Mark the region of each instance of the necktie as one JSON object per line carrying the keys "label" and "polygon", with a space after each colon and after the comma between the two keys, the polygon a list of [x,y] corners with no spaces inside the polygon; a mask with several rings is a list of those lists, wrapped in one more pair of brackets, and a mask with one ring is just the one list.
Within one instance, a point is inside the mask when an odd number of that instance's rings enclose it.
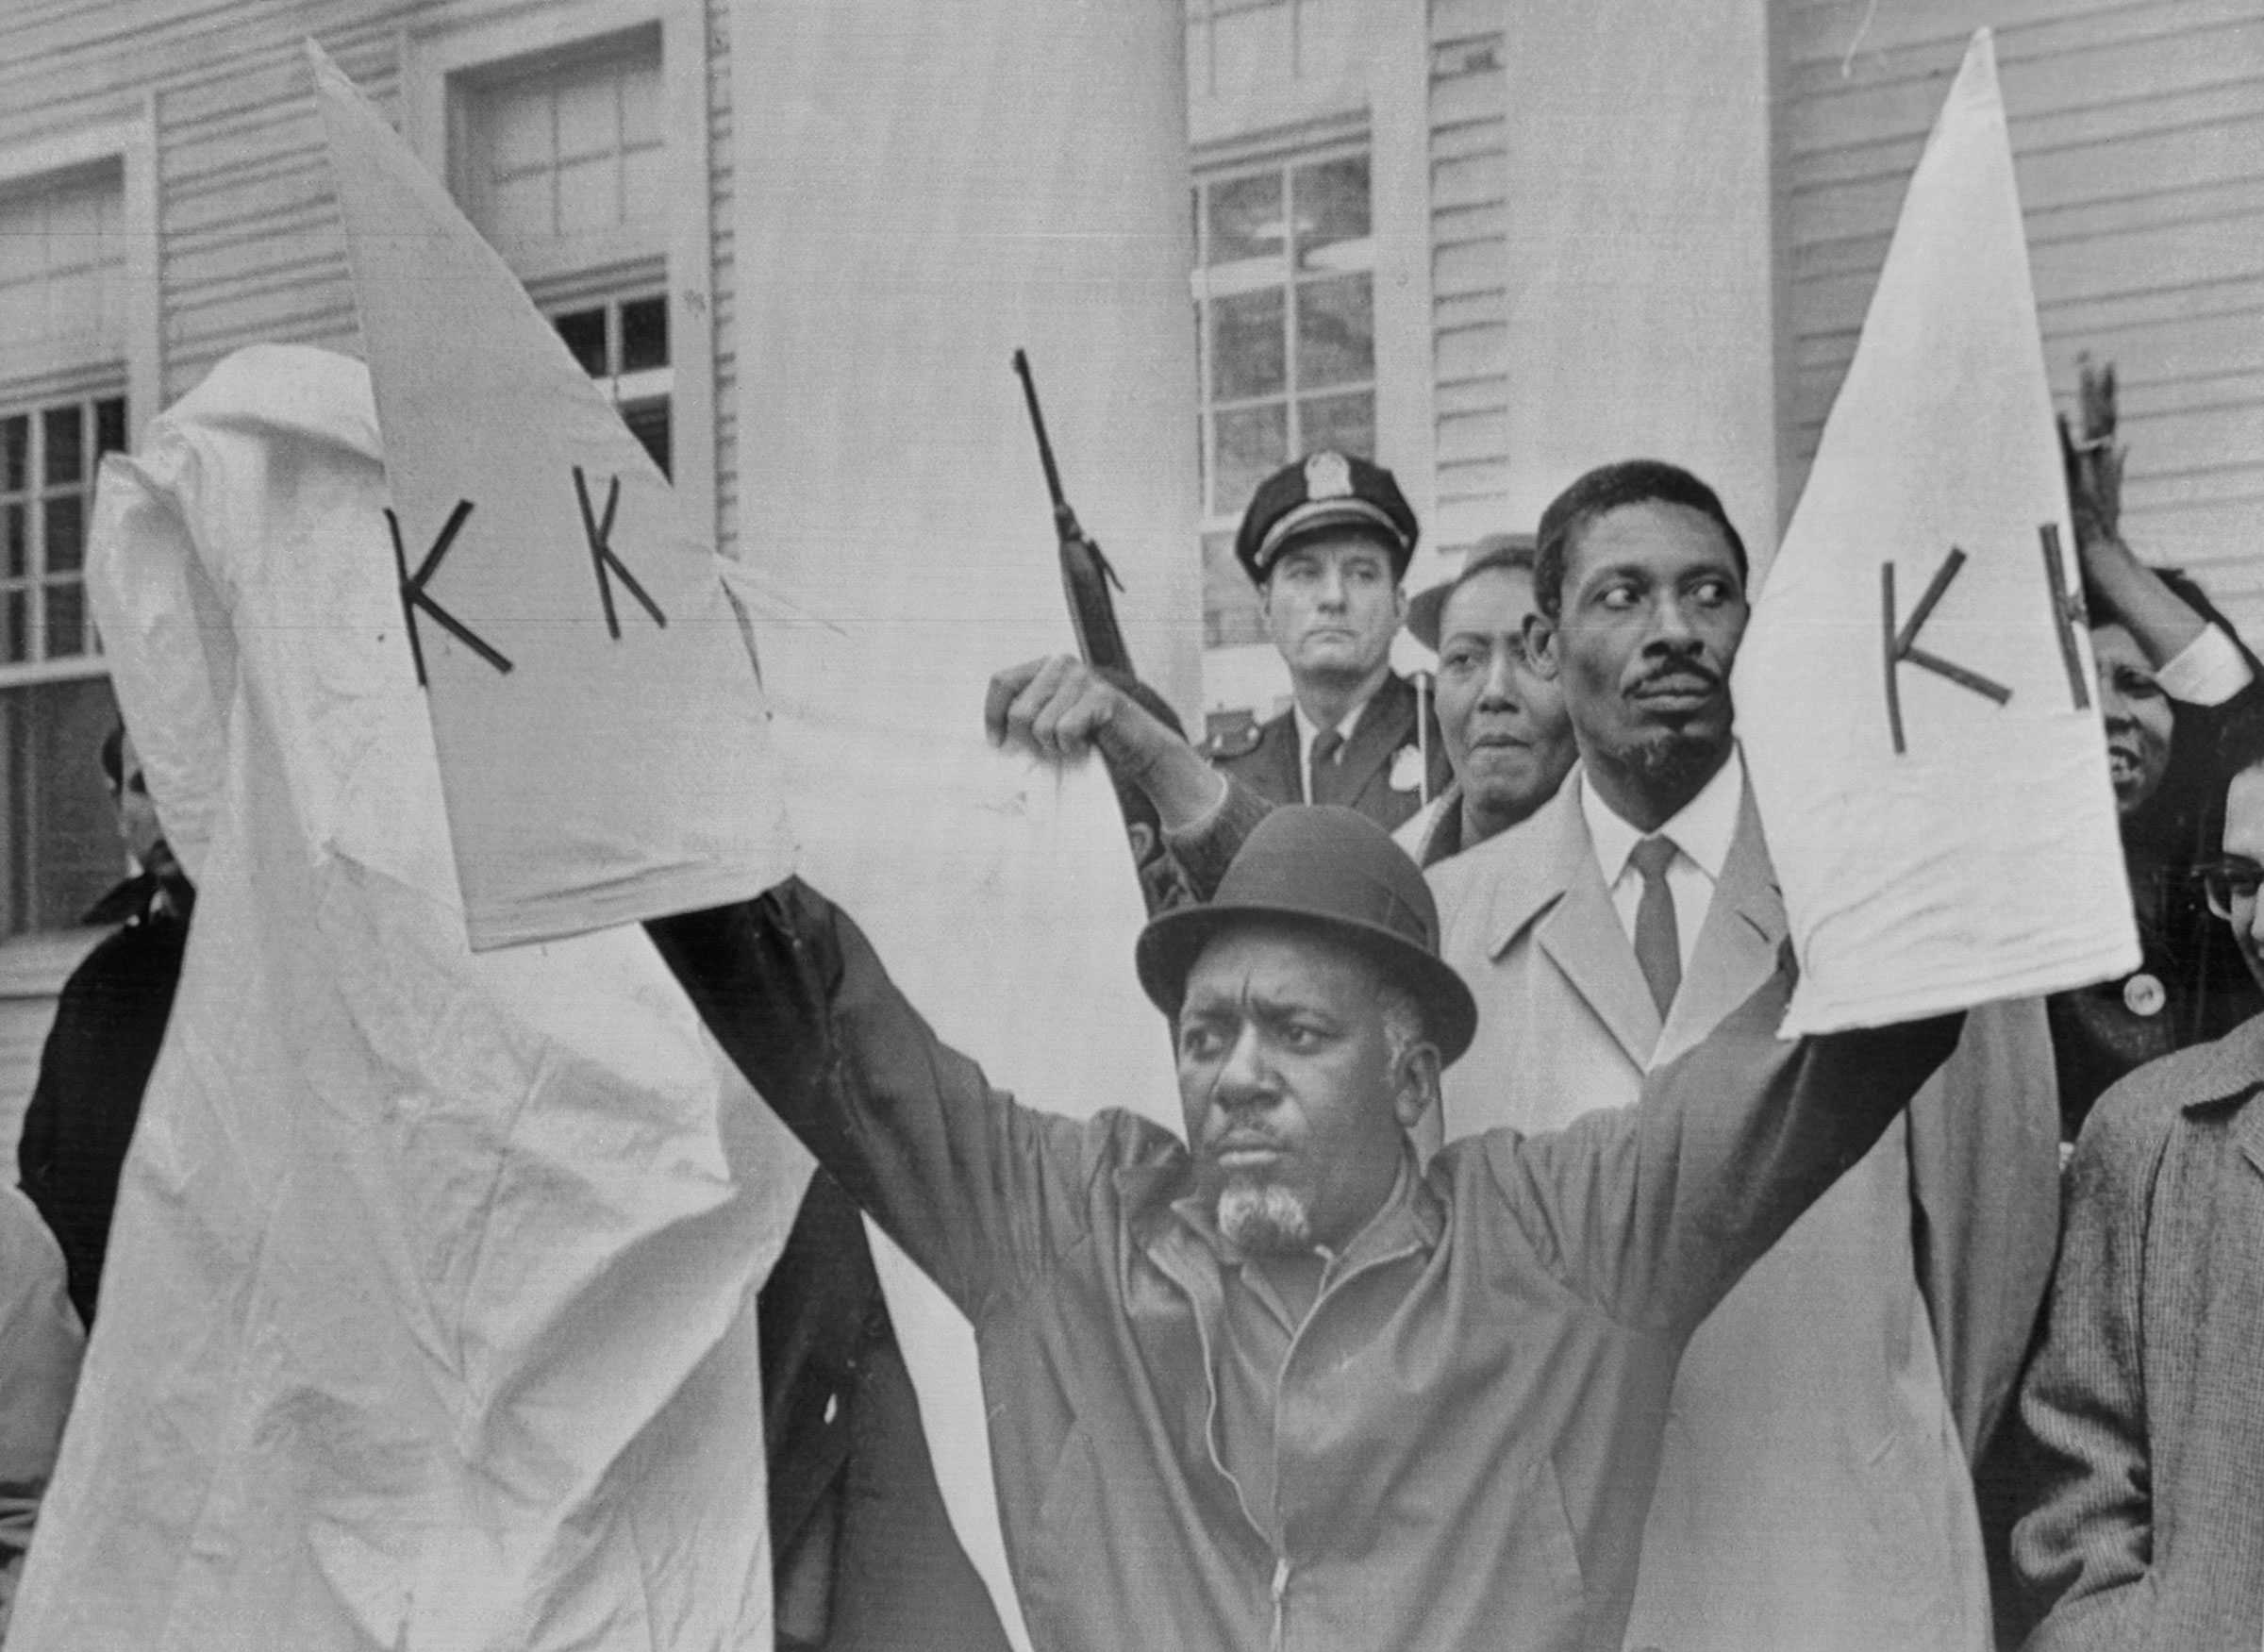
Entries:
{"label": "necktie", "polygon": [[1339,775],[1338,757],[1345,742],[1342,734],[1334,727],[1318,734],[1311,747],[1309,762],[1308,801],[1315,804],[1334,803]]}
{"label": "necktie", "polygon": [[1662,1021],[1667,1017],[1680,983],[1681,966],[1678,928],[1673,901],[1665,874],[1678,852],[1674,843],[1665,837],[1651,837],[1639,842],[1630,858],[1643,882],[1637,912],[1634,941],[1637,959]]}

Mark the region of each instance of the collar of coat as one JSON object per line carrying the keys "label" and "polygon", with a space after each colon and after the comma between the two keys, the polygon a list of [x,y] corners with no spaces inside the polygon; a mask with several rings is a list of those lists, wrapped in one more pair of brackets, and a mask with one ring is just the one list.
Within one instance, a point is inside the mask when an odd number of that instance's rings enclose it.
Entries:
{"label": "collar of coat", "polygon": [[[1555,796],[1527,820],[1451,859],[1459,876],[1484,887],[1487,907],[1483,928],[1489,956],[1498,959],[1532,924],[1568,895],[1591,883],[1602,890],[1602,876],[1579,799],[1585,775],[1576,767]],[[1739,826],[1713,896],[1717,906],[1724,902],[1773,947],[1788,932],[1782,896],[1769,859],[1749,783],[1740,798]]]}
{"label": "collar of coat", "polygon": [[[2181,1095],[2181,1110],[2195,1111],[2244,1101],[2264,1085],[2264,1013],[2259,1013],[2214,1043],[2195,1047],[2166,1059],[2160,1077],[2172,1082]],[[2255,1127],[2264,1142],[2264,1108],[2256,1111]],[[2172,1071],[2170,1063],[2178,1063],[2185,1071]]]}

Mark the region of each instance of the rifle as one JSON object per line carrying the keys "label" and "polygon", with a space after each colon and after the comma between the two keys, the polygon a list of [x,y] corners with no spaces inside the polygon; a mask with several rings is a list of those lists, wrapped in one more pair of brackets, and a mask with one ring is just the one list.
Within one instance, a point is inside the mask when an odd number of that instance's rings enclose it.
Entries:
{"label": "rifle", "polygon": [[1097,543],[1086,533],[1065,496],[1042,417],[1026,354],[1018,347],[1012,358],[1013,369],[1020,377],[1052,503],[1065,594],[1081,656],[1088,665],[1132,674],[1131,659],[1117,620],[1109,589],[1124,590],[1123,584]]}

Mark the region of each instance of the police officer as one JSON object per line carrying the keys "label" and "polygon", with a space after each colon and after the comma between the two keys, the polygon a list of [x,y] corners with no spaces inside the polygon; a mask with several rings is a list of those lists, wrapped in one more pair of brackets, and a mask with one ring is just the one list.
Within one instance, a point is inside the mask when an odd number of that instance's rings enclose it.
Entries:
{"label": "police officer", "polygon": [[1407,609],[1401,584],[1418,537],[1418,522],[1389,471],[1352,456],[1323,449],[1277,472],[1257,489],[1238,532],[1235,554],[1257,589],[1268,631],[1290,671],[1294,703],[1278,718],[1215,737],[1204,748],[1215,766],[1276,803],[1323,803],[1354,808],[1389,830],[1400,826],[1447,785],[1450,776],[1444,746],[1423,695],[1389,666],[1390,644]]}

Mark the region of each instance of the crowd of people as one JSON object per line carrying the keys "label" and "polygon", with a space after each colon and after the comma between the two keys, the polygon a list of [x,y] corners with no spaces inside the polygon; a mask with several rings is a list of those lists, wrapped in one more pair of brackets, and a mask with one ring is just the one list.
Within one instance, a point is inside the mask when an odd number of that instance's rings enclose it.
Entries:
{"label": "crowd of people", "polygon": [[[996,1091],[905,1001],[850,915],[795,879],[749,903],[653,921],[648,931],[721,1043],[821,1164],[761,1308],[779,1646],[1003,1648],[1007,1633],[951,1532],[857,1213],[873,1216],[966,1314],[981,1351],[1001,1518],[1023,1614],[1038,1645],[1756,1649],[2248,1646],[2264,1638],[2264,1414],[2250,1379],[2264,1343],[2264,672],[2191,583],[2150,568],[2122,541],[2111,410],[2087,377],[2088,421],[2067,448],[2076,542],[2141,966],[2119,981],[1893,1027],[1782,1042],[1773,1036],[1797,971],[1730,694],[1752,576],[1740,530],[1702,478],[1650,459],[1600,466],[1559,493],[1530,535],[1482,539],[1446,583],[1407,595],[1420,524],[1388,470],[1335,451],[1306,456],[1257,490],[1235,542],[1293,691],[1280,716],[1198,745],[1144,686],[1058,657],[1001,670],[982,712],[992,743],[1066,763],[1098,751],[1123,802],[1151,919],[1127,963],[1173,1035],[1185,1134],[1110,1110],[1075,1124]],[[176,980],[194,894],[167,854],[126,740],[104,757],[140,874],[101,912],[122,925],[66,987],[20,1150],[24,1191],[53,1230],[76,1324],[93,1321],[110,1200]],[[1390,665],[1403,628],[1437,663],[1412,681]]]}

